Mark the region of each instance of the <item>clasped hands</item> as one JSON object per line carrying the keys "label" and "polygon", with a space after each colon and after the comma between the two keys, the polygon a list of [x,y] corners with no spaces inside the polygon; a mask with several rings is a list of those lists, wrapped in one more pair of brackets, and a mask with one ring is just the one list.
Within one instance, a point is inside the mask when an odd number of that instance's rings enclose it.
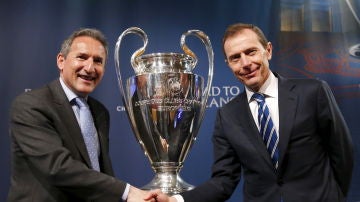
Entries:
{"label": "clasped hands", "polygon": [[131,186],[129,192],[128,197],[126,201],[129,202],[137,202],[141,201],[146,202],[177,202],[177,200],[173,197],[171,197],[165,194],[159,189],[147,191],[141,190],[135,187]]}

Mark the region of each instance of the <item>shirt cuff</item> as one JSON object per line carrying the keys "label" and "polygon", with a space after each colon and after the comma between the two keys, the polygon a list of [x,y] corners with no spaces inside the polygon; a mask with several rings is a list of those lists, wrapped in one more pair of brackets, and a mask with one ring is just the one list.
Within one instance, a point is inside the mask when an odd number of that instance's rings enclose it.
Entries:
{"label": "shirt cuff", "polygon": [[129,193],[130,187],[130,186],[127,182],[125,190],[122,196],[122,200],[125,201],[126,201]]}
{"label": "shirt cuff", "polygon": [[184,200],[182,196],[178,194],[171,196],[174,197],[177,201],[178,202],[184,202]]}

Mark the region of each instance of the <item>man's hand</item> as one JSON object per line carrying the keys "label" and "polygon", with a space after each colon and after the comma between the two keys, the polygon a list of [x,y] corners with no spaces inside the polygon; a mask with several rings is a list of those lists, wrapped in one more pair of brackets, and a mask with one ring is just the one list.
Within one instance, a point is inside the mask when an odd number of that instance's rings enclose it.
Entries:
{"label": "man's hand", "polygon": [[154,201],[159,202],[177,202],[177,200],[173,197],[171,197],[163,193],[162,193],[160,189],[155,189],[157,190],[152,190],[148,192],[148,194],[145,198],[146,201],[151,201],[151,199],[157,199]]}
{"label": "man's hand", "polygon": [[156,198],[154,197],[148,197],[152,195],[147,191],[144,191],[132,186],[130,188],[126,202],[146,202],[144,201],[151,202],[156,202]]}

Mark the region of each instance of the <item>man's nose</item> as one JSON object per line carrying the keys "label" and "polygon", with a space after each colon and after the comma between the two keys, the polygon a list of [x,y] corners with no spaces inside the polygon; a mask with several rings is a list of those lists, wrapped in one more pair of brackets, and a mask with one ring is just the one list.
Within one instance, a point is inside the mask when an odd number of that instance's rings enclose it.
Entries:
{"label": "man's nose", "polygon": [[91,72],[95,71],[95,67],[94,62],[92,59],[88,59],[87,62],[86,66],[85,64],[85,69],[87,72]]}
{"label": "man's nose", "polygon": [[249,60],[248,56],[244,55],[242,55],[240,59],[240,65],[243,67],[245,67],[249,65],[250,63],[251,65],[250,58]]}

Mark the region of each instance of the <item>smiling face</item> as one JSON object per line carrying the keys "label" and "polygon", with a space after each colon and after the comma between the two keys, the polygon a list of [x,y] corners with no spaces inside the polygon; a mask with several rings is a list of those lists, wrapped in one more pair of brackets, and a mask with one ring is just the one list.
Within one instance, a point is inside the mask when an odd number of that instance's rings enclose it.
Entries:
{"label": "smiling face", "polygon": [[261,44],[258,37],[255,32],[250,29],[245,29],[232,36],[228,37],[224,43],[224,50],[226,57],[227,62],[232,71],[237,78],[245,85],[253,91],[257,92],[264,83],[268,77],[270,72],[269,67],[269,61],[272,55],[272,46],[269,41],[265,47]]}
{"label": "smiling face", "polygon": [[66,56],[61,53],[58,54],[57,59],[57,65],[60,71],[60,75],[66,85],[75,93],[80,96],[85,97],[94,90],[101,80],[104,74],[105,68],[106,51],[103,45],[97,40],[91,37],[87,36],[79,36],[74,39]]}

